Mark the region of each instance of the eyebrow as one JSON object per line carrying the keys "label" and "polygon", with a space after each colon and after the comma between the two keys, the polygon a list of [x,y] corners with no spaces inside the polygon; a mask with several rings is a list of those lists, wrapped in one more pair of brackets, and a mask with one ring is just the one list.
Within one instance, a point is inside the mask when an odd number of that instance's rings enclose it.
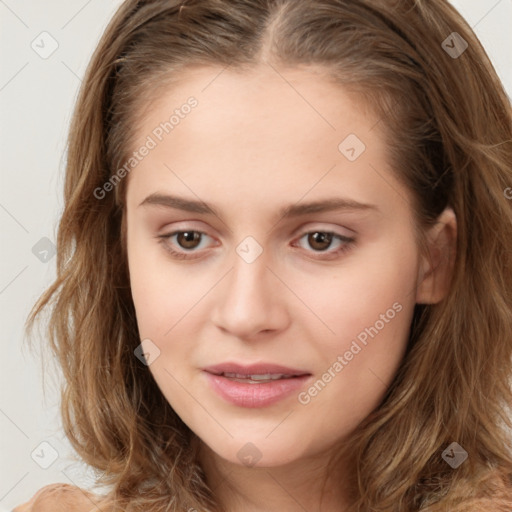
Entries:
{"label": "eyebrow", "polygon": [[[337,197],[304,203],[298,203],[286,206],[279,211],[278,218],[291,218],[314,213],[319,213],[331,211],[367,211],[372,210],[378,212],[379,210],[376,205],[358,202],[350,199]],[[221,218],[220,213],[212,206],[202,201],[187,199],[177,196],[158,193],[153,193],[148,196],[141,202],[139,206],[146,206],[151,205],[183,210],[194,213],[214,215]]]}

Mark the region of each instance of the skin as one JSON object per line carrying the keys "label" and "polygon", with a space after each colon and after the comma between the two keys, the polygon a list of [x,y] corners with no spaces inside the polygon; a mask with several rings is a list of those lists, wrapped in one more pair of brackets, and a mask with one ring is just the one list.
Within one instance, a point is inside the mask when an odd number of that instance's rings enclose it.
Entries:
{"label": "skin", "polygon": [[[308,68],[278,72],[264,64],[248,74],[204,67],[187,72],[180,83],[156,98],[137,130],[135,150],[154,129],[192,95],[199,103],[129,174],[126,198],[127,247],[132,291],[141,339],[149,338],[161,351],[149,368],[163,394],[180,417],[201,440],[201,458],[208,480],[226,511],[344,511],[349,504],[348,491],[341,484],[349,462],[329,478],[324,470],[335,443],[342,442],[372,410],[379,405],[403,358],[415,303],[437,303],[446,293],[456,229],[454,213],[447,208],[429,234],[432,261],[420,254],[415,239],[410,193],[394,178],[376,118],[361,101]],[[305,391],[348,351],[353,340],[397,303],[402,308],[307,405],[298,401],[297,393],[266,408],[246,409],[226,402],[209,387],[201,368],[226,361],[245,363],[268,361],[305,370],[314,374]],[[376,206],[376,210],[345,210],[310,213],[294,218],[281,218],[278,211],[289,205],[340,197]],[[141,203],[156,192],[212,204],[219,216]],[[367,149],[351,163],[337,147],[351,133],[365,143]],[[250,264],[236,253],[238,244],[251,235],[264,251]],[[323,252],[306,233],[331,232],[356,239],[350,246],[335,237]],[[236,454],[250,441],[262,457],[255,466],[244,465]],[[204,232],[203,239],[184,247],[183,237],[157,238],[179,230]],[[196,257],[178,260],[168,252],[169,247]]]}

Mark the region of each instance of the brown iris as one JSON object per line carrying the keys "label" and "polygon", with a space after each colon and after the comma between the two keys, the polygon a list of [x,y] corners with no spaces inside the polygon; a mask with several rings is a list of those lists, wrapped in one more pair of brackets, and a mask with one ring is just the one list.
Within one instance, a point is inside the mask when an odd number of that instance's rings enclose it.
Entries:
{"label": "brown iris", "polygon": [[327,249],[331,244],[333,236],[331,233],[317,232],[313,232],[308,235],[308,242],[312,248],[322,251]]}
{"label": "brown iris", "polygon": [[185,249],[192,249],[196,247],[201,238],[201,233],[196,232],[192,231],[188,232],[183,232],[177,233],[177,241],[179,245]]}

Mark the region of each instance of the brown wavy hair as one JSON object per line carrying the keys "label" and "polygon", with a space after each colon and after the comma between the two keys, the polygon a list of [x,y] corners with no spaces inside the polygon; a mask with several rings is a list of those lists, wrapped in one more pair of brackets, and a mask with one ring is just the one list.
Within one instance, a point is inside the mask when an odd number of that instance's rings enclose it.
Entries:
{"label": "brown wavy hair", "polygon": [[[124,237],[126,178],[100,200],[93,192],[104,185],[129,156],[138,124],[150,102],[179,79],[181,72],[194,66],[214,66],[243,71],[265,62],[277,69],[308,67],[323,70],[325,77],[362,96],[380,117],[378,128],[389,146],[394,171],[411,192],[417,229],[421,234],[447,206],[453,207],[458,223],[456,259],[449,293],[438,305],[416,304],[406,356],[382,403],[353,433],[350,448],[353,459],[354,511],[391,512],[491,511],[508,512],[512,509],[512,417],[512,204],[505,191],[512,186],[512,117],[510,101],[477,37],[456,10],[445,0],[153,0],[126,0],[117,11],[103,35],[86,72],[71,123],[65,183],[65,206],[59,225],[57,244],[57,279],[33,308],[26,325],[29,332],[41,312],[52,306],[48,329],[49,345],[63,371],[62,412],[65,431],[81,458],[101,473],[100,483],[110,486],[101,510],[148,511],[221,511],[197,458],[198,439],[176,414],[133,351],[140,343],[127,266]],[[468,460],[454,470],[442,459],[442,452],[455,440],[470,454]],[[469,44],[463,54],[453,59],[443,42],[455,31]]]}

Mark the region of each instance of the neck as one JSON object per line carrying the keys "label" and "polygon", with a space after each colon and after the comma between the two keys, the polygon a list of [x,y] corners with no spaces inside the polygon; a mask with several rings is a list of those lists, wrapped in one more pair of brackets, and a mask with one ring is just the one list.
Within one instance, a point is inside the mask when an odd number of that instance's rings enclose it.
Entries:
{"label": "neck", "polygon": [[223,512],[237,512],[241,510],[245,512],[302,512],[312,510],[320,512],[344,512],[349,510],[349,490],[346,485],[348,472],[338,466],[329,472],[328,466],[330,455],[326,453],[294,461],[281,466],[265,467],[250,467],[234,463],[220,457],[201,442],[200,459],[208,484],[213,491]]}

